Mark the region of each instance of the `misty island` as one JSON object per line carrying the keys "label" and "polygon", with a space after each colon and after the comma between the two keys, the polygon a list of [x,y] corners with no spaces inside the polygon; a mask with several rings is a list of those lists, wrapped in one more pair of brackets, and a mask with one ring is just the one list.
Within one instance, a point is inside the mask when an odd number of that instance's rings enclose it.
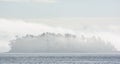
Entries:
{"label": "misty island", "polygon": [[18,37],[14,40],[12,40],[10,45],[11,47],[11,51],[10,49],[9,53],[94,53],[109,52],[116,52],[116,50],[110,43],[106,42],[103,40],[94,36],[92,37],[88,37],[90,38],[83,36],[85,35],[81,35],[80,37],[75,36],[77,35],[67,34],[53,33],[45,32],[47,33],[43,33],[37,36],[31,35],[27,35],[22,37]]}

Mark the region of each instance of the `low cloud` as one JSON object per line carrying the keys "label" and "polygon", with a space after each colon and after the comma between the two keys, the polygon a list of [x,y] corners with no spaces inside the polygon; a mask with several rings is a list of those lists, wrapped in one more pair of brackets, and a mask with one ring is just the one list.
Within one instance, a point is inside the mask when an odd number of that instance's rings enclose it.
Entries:
{"label": "low cloud", "polygon": [[54,27],[43,24],[32,23],[26,22],[23,20],[4,19],[1,18],[0,21],[0,52],[5,52],[9,50],[11,48],[7,45],[11,42],[8,42],[12,40],[16,38],[15,37],[16,35],[21,36],[23,36],[27,34],[38,35],[44,32],[48,32],[61,33],[75,33],[73,31],[68,29],[64,29],[61,27]]}
{"label": "low cloud", "polygon": [[43,32],[57,32],[61,33],[68,32],[72,32],[72,30],[65,29],[61,27],[54,27],[47,25],[39,23],[38,24],[36,23],[25,22],[24,20],[14,20],[4,19],[0,19],[0,30],[3,34],[4,33],[16,34],[16,35],[21,33],[22,34],[37,34]]}
{"label": "low cloud", "polygon": [[[10,42],[8,41],[15,39],[16,34],[17,35],[21,37],[21,36],[25,36],[27,34],[38,35],[44,32],[59,33],[63,34],[67,33],[74,34],[78,36],[80,36],[82,34],[85,36],[89,37],[94,36],[95,36],[99,37],[105,41],[109,41],[114,45],[117,50],[120,50],[120,46],[119,41],[120,43],[119,37],[120,39],[120,34],[115,32],[119,32],[119,19],[114,22],[112,20],[108,22],[109,21],[104,22],[105,21],[101,20],[102,22],[96,21],[98,20],[92,21],[90,23],[90,20],[86,21],[84,19],[82,20],[74,20],[76,19],[69,20],[65,19],[67,20],[58,19],[52,20],[47,19],[45,20],[39,19],[41,20],[24,20],[12,19],[8,19],[0,18],[0,48],[5,50],[6,51],[8,51],[10,49],[8,45]],[[0,51],[4,51],[3,50],[0,50]],[[69,29],[64,29],[67,28]],[[6,43],[8,44],[3,44]],[[77,29],[74,29],[75,28]]]}

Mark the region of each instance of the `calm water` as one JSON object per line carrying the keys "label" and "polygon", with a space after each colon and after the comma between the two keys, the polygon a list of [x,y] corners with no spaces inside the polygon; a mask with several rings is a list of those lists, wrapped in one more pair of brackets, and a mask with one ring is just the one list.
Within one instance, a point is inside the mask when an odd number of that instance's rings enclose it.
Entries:
{"label": "calm water", "polygon": [[120,64],[120,54],[78,54],[80,53],[74,54],[70,53],[68,54],[66,53],[67,54],[63,53],[65,54],[50,53],[45,53],[31,54],[33,53],[26,54],[22,53],[18,54],[11,54],[5,53],[7,54],[3,53],[5,54],[0,54],[0,64]]}

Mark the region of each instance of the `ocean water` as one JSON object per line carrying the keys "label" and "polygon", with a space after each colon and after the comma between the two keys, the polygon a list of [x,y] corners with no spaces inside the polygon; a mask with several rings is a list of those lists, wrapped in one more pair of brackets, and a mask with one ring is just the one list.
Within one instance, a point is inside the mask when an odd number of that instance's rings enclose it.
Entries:
{"label": "ocean water", "polygon": [[70,53],[60,53],[62,54],[58,53],[35,53],[37,54],[33,53],[28,53],[30,54],[26,53],[28,54],[24,53],[3,53],[5,54],[0,54],[0,64],[120,64],[120,54],[103,54],[87,53],[89,54],[85,53],[86,54],[82,53],[83,54],[79,53],[74,54]]}

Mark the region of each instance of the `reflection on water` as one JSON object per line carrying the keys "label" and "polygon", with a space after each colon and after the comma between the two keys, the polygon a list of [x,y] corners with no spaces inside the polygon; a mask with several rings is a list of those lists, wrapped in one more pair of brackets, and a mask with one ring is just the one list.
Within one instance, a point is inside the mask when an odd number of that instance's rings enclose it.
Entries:
{"label": "reflection on water", "polygon": [[0,54],[0,64],[120,64],[120,54],[57,54],[53,53],[43,54],[45,53],[39,54],[31,54],[33,53],[29,54],[23,54],[25,53],[19,54],[10,54],[6,53],[8,54]]}

